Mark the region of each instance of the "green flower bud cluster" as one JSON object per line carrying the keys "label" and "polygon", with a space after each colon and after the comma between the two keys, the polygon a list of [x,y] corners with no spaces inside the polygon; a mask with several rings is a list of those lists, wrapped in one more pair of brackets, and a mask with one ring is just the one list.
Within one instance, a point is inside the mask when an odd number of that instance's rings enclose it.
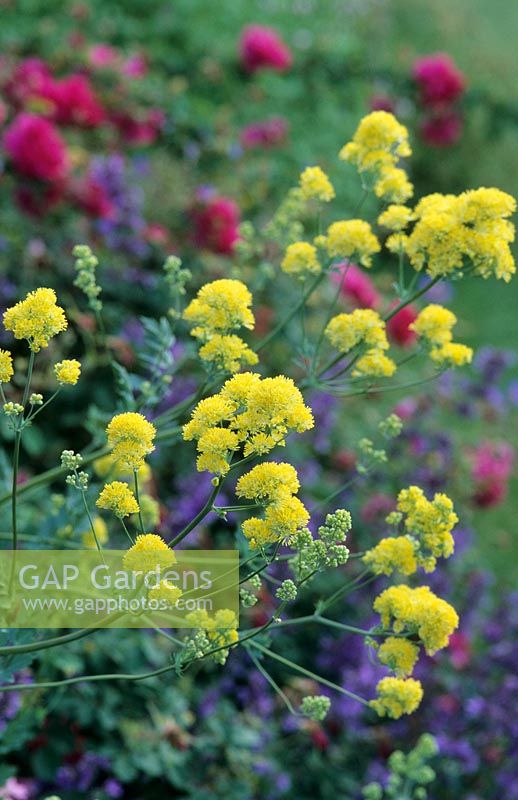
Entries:
{"label": "green flower bud cluster", "polygon": [[395,414],[391,414],[378,424],[378,429],[385,439],[390,439],[399,436],[403,427],[403,423],[399,416]]}
{"label": "green flower bud cluster", "polygon": [[6,402],[3,406],[3,410],[7,417],[17,416],[23,413],[24,407],[18,403]]}
{"label": "green flower bud cluster", "polygon": [[400,751],[395,751],[389,759],[390,776],[384,789],[378,782],[370,783],[362,789],[365,800],[427,800],[427,791],[424,787],[432,782],[435,778],[435,771],[426,763],[438,753],[437,741],[429,734],[423,734],[418,741],[414,749],[406,755]]}
{"label": "green flower bud cluster", "polygon": [[347,533],[352,529],[352,520],[350,512],[344,509],[338,509],[333,513],[326,516],[325,524],[319,527],[318,532],[321,539],[327,548],[326,565],[334,567],[345,564],[349,556],[349,551],[345,544]]}
{"label": "green flower bud cluster", "polygon": [[349,555],[349,551],[345,544],[346,536],[352,525],[350,512],[340,508],[335,513],[327,515],[324,525],[318,529],[318,538],[314,539],[309,529],[304,529],[295,535],[292,544],[298,552],[296,556],[290,560],[290,567],[297,580],[301,580],[310,573],[316,572],[328,567],[336,567],[347,562]]}
{"label": "green flower bud cluster", "polygon": [[61,463],[62,467],[68,470],[72,471],[78,469],[81,465],[83,461],[83,457],[79,454],[75,454],[73,450],[64,450],[61,454]]}
{"label": "green flower bud cluster", "polygon": [[96,283],[96,269],[99,263],[98,259],[93,253],[89,246],[85,245],[76,245],[73,250],[73,254],[76,259],[75,268],[78,273],[74,283],[88,298],[88,305],[94,312],[99,313],[102,309],[102,303],[98,297],[102,291],[100,286]]}
{"label": "green flower bud cluster", "polygon": [[43,395],[42,395],[38,393],[32,393],[29,398],[29,403],[34,406],[35,405],[42,405],[43,403]]}
{"label": "green flower bud cluster", "polygon": [[303,715],[315,721],[323,721],[325,718],[330,708],[331,702],[327,696],[321,695],[310,695],[303,698],[300,706],[300,710]]}
{"label": "green flower bud cluster", "polygon": [[387,455],[385,450],[381,449],[375,449],[372,441],[367,438],[362,438],[358,444],[358,448],[361,455],[361,460],[357,467],[358,473],[365,474],[368,470],[368,468],[364,462],[371,463],[383,463],[387,462]]}
{"label": "green flower bud cluster", "polygon": [[262,584],[259,574],[252,576],[240,590],[240,600],[243,607],[248,608],[253,606],[258,602],[258,598],[257,594],[261,588]]}
{"label": "green flower bud cluster", "polygon": [[297,588],[294,582],[290,579],[285,579],[278,588],[276,592],[276,597],[283,601],[292,601],[296,599],[297,595]]}
{"label": "green flower bud cluster", "polygon": [[304,213],[306,206],[306,202],[299,187],[295,187],[290,190],[271,221],[265,229],[265,233],[266,237],[275,241],[283,248],[292,243],[301,239],[303,235],[303,226],[300,220]]}
{"label": "green flower bud cluster", "polygon": [[[163,267],[166,282],[172,299],[177,305],[180,298],[186,294],[186,285],[193,276],[190,270],[182,267],[182,260],[176,256],[172,255],[165,260]],[[181,315],[179,309],[170,309],[169,314],[178,319]]]}

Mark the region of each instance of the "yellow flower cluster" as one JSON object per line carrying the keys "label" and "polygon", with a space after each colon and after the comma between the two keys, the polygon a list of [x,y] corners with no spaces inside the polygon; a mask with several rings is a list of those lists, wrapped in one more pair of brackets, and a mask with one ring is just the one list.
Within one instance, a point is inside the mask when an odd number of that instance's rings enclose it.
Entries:
{"label": "yellow flower cluster", "polygon": [[26,298],[4,312],[3,319],[5,329],[11,331],[16,339],[26,339],[32,352],[38,352],[42,347],[47,347],[51,338],[66,329],[68,324],[63,309],[57,305],[55,291],[49,288],[40,288],[28,294]]}
{"label": "yellow flower cluster", "polygon": [[4,350],[0,349],[0,383],[5,382],[9,382],[14,373],[12,357],[9,351]]}
{"label": "yellow flower cluster", "polygon": [[239,641],[238,630],[238,621],[235,613],[229,609],[219,609],[212,618],[206,610],[197,610],[186,615],[186,621],[193,627],[205,631],[212,648],[223,648],[222,659],[223,662],[228,652],[227,648]]}
{"label": "yellow flower cluster", "polygon": [[405,585],[400,585],[388,588],[377,597],[374,603],[374,608],[381,616],[382,623],[386,629],[391,623],[395,633],[402,633],[417,634],[425,648],[426,652],[430,655],[447,646],[450,636],[459,624],[458,616],[452,606],[437,596],[426,586],[411,588]]}
{"label": "yellow flower cluster", "polygon": [[322,268],[318,259],[316,247],[309,243],[301,241],[290,244],[287,248],[283,259],[281,263],[281,269],[286,273],[304,278],[308,274],[319,274]]}
{"label": "yellow flower cluster", "polygon": [[390,575],[393,571],[397,571],[404,575],[409,575],[414,573],[417,568],[417,563],[415,553],[415,548],[413,543],[407,536],[401,536],[397,537],[388,537],[384,538],[373,548],[366,552],[362,559],[375,574],[381,574]]}
{"label": "yellow flower cluster", "polygon": [[302,172],[300,178],[300,186],[303,198],[307,200],[314,199],[326,202],[331,201],[335,196],[335,191],[326,173],[318,166],[308,167]]}
{"label": "yellow flower cluster", "polygon": [[405,205],[391,204],[378,218],[378,224],[381,226],[391,230],[399,232],[405,229],[414,218],[414,214],[412,210]]}
{"label": "yellow flower cluster", "polygon": [[432,501],[428,500],[421,489],[416,486],[412,486],[401,491],[398,497],[398,511],[406,515],[405,526],[416,545],[416,553],[418,564],[424,567],[425,571],[432,571],[436,565],[436,558],[441,557],[447,558],[451,556],[454,550],[454,540],[451,532],[458,521],[451,499],[443,493],[436,493]]}
{"label": "yellow flower cluster", "polygon": [[370,701],[370,706],[377,712],[379,716],[386,716],[396,719],[400,718],[403,714],[411,714],[418,708],[423,696],[423,692],[421,683],[415,679],[409,678],[405,680],[393,677],[386,677],[379,681],[376,688],[377,694],[377,699]]}
{"label": "yellow flower cluster", "polygon": [[171,606],[174,606],[183,593],[181,589],[167,580],[161,580],[158,585],[152,588],[148,593],[149,600],[164,601]]}
{"label": "yellow flower cluster", "polygon": [[137,536],[135,543],[124,555],[123,562],[125,568],[131,570],[140,570],[144,573],[150,572],[158,568],[166,568],[176,563],[176,557],[173,551],[159,535],[153,534],[143,534]]}
{"label": "yellow flower cluster", "polygon": [[411,265],[418,271],[424,268],[431,277],[444,276],[462,268],[466,262],[471,263],[476,274],[486,279],[491,275],[508,282],[517,269],[509,245],[514,239],[515,227],[508,219],[516,210],[516,201],[509,195],[495,188],[481,188],[476,190],[470,190],[458,195],[431,194],[421,199],[414,211],[416,223],[410,235],[395,234],[387,240],[387,248],[398,253],[402,246],[409,257]]}
{"label": "yellow flower cluster", "polygon": [[244,456],[269,453],[276,445],[283,445],[287,434],[291,431],[302,432],[311,428],[314,423],[311,411],[304,403],[302,396],[292,380],[284,376],[262,379],[257,373],[241,373],[226,381],[219,393],[200,401],[193,411],[191,419],[183,428],[183,436],[186,441],[196,440],[198,453],[197,471],[207,471],[220,475],[227,474],[232,454],[243,448]]}
{"label": "yellow flower cluster", "polygon": [[342,353],[346,353],[359,344],[365,345],[367,350],[356,363],[353,375],[357,376],[388,377],[395,372],[396,364],[383,353],[389,347],[385,328],[385,324],[377,312],[371,309],[357,309],[350,314],[342,313],[332,318],[325,329],[325,335],[332,345]]}
{"label": "yellow flower cluster", "polygon": [[389,636],[379,647],[377,654],[379,661],[395,673],[396,677],[401,678],[411,675],[419,655],[419,647],[405,638]]}
{"label": "yellow flower cluster", "polygon": [[375,194],[392,202],[400,203],[405,201],[413,195],[413,188],[404,170],[397,166],[399,159],[412,155],[408,139],[408,131],[392,114],[384,111],[375,111],[362,119],[351,141],[345,145],[339,153],[339,157],[355,165],[360,173],[372,176]]}
{"label": "yellow flower cluster", "polygon": [[370,267],[372,263],[372,255],[380,251],[380,245],[370,226],[366,221],[358,219],[336,221],[330,225],[325,236],[320,236],[314,241],[320,246],[324,246],[331,258],[340,257],[357,260],[366,267]]}
{"label": "yellow flower cluster", "polygon": [[253,547],[260,547],[273,542],[288,540],[300,530],[306,527],[309,520],[309,514],[300,500],[294,496],[298,491],[300,486],[296,471],[291,464],[267,462],[258,465],[239,479],[236,488],[236,495],[256,502],[266,507],[264,519],[253,517],[245,521],[242,526],[245,535]]}
{"label": "yellow flower cluster", "polygon": [[452,342],[452,329],[457,321],[456,316],[449,310],[439,305],[431,304],[422,310],[415,321],[410,327],[421,337],[427,341],[431,347],[430,354],[431,359],[440,366],[462,366],[471,362],[473,354],[472,349],[462,344]]}
{"label": "yellow flower cluster", "polygon": [[59,384],[66,385],[76,385],[79,379],[81,371],[81,366],[80,362],[74,359],[60,361],[54,365],[54,374]]}
{"label": "yellow flower cluster", "polygon": [[202,360],[215,365],[217,369],[233,373],[238,372],[244,364],[250,366],[257,364],[259,359],[256,353],[251,350],[241,338],[236,335],[227,335],[215,334],[200,348],[199,355]]}
{"label": "yellow flower cluster", "polygon": [[126,483],[119,481],[114,481],[105,485],[96,502],[97,507],[112,511],[117,517],[122,518],[139,511],[139,506],[132,491],[131,491]]}
{"label": "yellow flower cluster", "polygon": [[113,449],[113,458],[123,467],[136,471],[142,467],[145,457],[154,450],[154,440],[156,433],[155,427],[143,415],[136,412],[126,412],[114,416],[108,425],[106,431],[109,446]]}
{"label": "yellow flower cluster", "polygon": [[200,352],[200,358],[224,371],[236,372],[244,365],[251,365],[257,363],[258,359],[255,353],[236,335],[231,335],[233,331],[243,327],[250,329],[254,328],[255,320],[251,308],[252,296],[249,290],[241,281],[229,279],[220,279],[204,285],[184,311],[183,318],[194,325],[191,334],[205,343]]}

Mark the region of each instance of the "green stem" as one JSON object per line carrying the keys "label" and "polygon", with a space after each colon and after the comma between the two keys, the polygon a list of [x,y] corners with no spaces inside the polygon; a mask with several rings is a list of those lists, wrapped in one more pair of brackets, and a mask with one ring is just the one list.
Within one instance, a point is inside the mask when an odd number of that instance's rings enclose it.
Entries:
{"label": "green stem", "polygon": [[211,510],[214,502],[219,492],[222,481],[220,481],[212,490],[209,497],[201,510],[194,518],[170,543],[170,547],[174,548],[181,541],[204,519]]}
{"label": "green stem", "polygon": [[309,285],[299,301],[292,309],[272,330],[268,335],[264,337],[254,349],[256,353],[261,350],[273,340],[295,316],[310,296],[315,290],[322,280],[326,273],[322,271]]}
{"label": "green stem", "polygon": [[87,629],[81,629],[72,633],[67,634],[28,644],[24,644],[9,646],[4,646],[0,647],[0,656],[12,656],[20,654],[33,652],[54,647],[59,646],[68,642],[83,638],[98,630],[92,627]]}
{"label": "green stem", "polygon": [[138,512],[140,529],[143,536],[145,532],[143,518],[140,503],[139,487],[138,476],[138,470],[134,468],[133,472],[134,476],[134,480],[135,494],[137,502],[139,506],[139,510]]}

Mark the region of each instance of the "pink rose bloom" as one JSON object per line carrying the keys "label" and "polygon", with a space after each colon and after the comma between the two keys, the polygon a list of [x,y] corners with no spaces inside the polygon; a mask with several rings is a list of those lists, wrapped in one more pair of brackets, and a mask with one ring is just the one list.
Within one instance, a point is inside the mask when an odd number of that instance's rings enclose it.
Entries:
{"label": "pink rose bloom", "polygon": [[114,66],[118,59],[118,53],[114,48],[106,44],[99,44],[91,47],[88,52],[88,60],[91,66],[98,68],[102,68]]}
{"label": "pink rose bloom", "polygon": [[413,306],[409,305],[403,308],[388,321],[386,325],[386,329],[390,340],[402,347],[408,347],[416,340],[416,333],[408,327],[417,319],[417,311]]}
{"label": "pink rose bloom", "polygon": [[3,137],[3,145],[17,171],[25,176],[45,181],[61,181],[66,177],[69,170],[69,163],[65,144],[57,129],[49,120],[34,114],[23,112],[17,116],[6,130]]}
{"label": "pink rose bloom", "polygon": [[513,469],[515,457],[514,449],[507,442],[484,442],[472,452],[472,465],[471,476],[475,486],[473,498],[476,505],[483,508],[497,505],[507,497],[509,479]]}
{"label": "pink rose bloom", "polygon": [[461,137],[463,126],[462,116],[458,112],[454,111],[445,111],[426,117],[422,123],[420,129],[421,135],[424,141],[431,146],[440,147],[446,147],[451,146],[457,142]]}
{"label": "pink rose bloom", "polygon": [[394,100],[387,95],[383,94],[376,94],[371,97],[369,105],[372,111],[377,111],[379,110],[388,112],[393,113],[395,112],[395,104]]}
{"label": "pink rose bloom", "polygon": [[135,55],[128,58],[122,65],[122,73],[128,77],[136,79],[143,78],[147,72],[147,64],[144,55]]}
{"label": "pink rose bloom", "polygon": [[71,199],[88,215],[95,218],[109,218],[113,215],[114,209],[113,204],[109,198],[105,188],[96,180],[89,175],[76,183],[71,192]]}
{"label": "pink rose bloom", "polygon": [[32,99],[42,97],[46,97],[49,90],[53,83],[53,79],[49,68],[45,62],[37,58],[29,58],[19,63],[15,68],[5,88],[6,94],[13,104],[19,107],[26,105]]}
{"label": "pink rose bloom", "polygon": [[130,144],[143,146],[151,144],[156,141],[163,128],[165,120],[165,114],[159,109],[151,109],[142,119],[138,119],[126,113],[117,113],[112,116],[111,120],[124,140]]}
{"label": "pink rose bloom", "polygon": [[207,249],[219,254],[228,255],[232,254],[235,244],[239,237],[238,230],[240,219],[239,209],[234,201],[226,197],[215,197],[207,202],[204,207],[193,210],[193,219],[195,228],[194,239],[196,245],[201,248]]}
{"label": "pink rose bloom", "polygon": [[241,144],[245,149],[262,148],[267,148],[282,144],[285,141],[288,130],[288,123],[283,117],[276,117],[248,125],[241,130],[240,137]]}
{"label": "pink rose bloom", "polygon": [[245,149],[262,148],[268,148],[281,144],[285,141],[288,130],[288,123],[283,117],[276,117],[248,125],[241,130],[240,137],[241,144]]}
{"label": "pink rose bloom", "polygon": [[87,77],[79,74],[74,74],[56,82],[47,90],[47,98],[52,101],[54,107],[53,120],[59,124],[66,125],[76,125],[82,127],[98,127],[105,119],[105,112],[97,98]]}
{"label": "pink rose bloom", "polygon": [[446,53],[437,53],[417,60],[413,66],[413,76],[419,87],[422,105],[434,107],[453,103],[461,96],[465,88],[465,80],[463,75],[458,69],[451,58]]}
{"label": "pink rose bloom", "polygon": [[346,273],[342,283],[341,294],[345,297],[357,308],[376,308],[380,302],[380,296],[373,283],[364,270],[353,263],[344,262],[337,265],[341,272],[333,272],[331,275],[333,281],[339,284],[342,280],[344,269]]}
{"label": "pink rose bloom", "polygon": [[258,25],[250,25],[245,28],[241,35],[239,46],[240,59],[245,70],[249,73],[253,73],[261,69],[268,68],[278,71],[285,71],[292,65],[292,53],[274,29]]}

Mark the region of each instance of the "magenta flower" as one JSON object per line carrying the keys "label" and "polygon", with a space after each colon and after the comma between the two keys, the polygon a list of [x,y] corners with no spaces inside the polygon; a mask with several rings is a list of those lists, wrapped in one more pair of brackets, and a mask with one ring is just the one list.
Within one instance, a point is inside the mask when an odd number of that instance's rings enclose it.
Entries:
{"label": "magenta flower", "polygon": [[421,101],[425,106],[433,107],[449,105],[459,99],[465,88],[465,78],[448,55],[444,53],[437,53],[421,58],[415,62],[413,68],[413,76],[418,85],[420,91]]}
{"label": "magenta flower", "polygon": [[292,65],[292,53],[274,29],[258,25],[250,25],[245,28],[241,35],[239,46],[240,59],[244,68],[247,72],[253,73],[261,69],[272,69],[278,71],[285,71]]}
{"label": "magenta flower", "polygon": [[16,170],[25,176],[45,181],[61,181],[67,176],[69,169],[69,161],[65,144],[58,131],[52,122],[40,116],[31,113],[21,112],[13,121],[4,133],[3,144]]}

